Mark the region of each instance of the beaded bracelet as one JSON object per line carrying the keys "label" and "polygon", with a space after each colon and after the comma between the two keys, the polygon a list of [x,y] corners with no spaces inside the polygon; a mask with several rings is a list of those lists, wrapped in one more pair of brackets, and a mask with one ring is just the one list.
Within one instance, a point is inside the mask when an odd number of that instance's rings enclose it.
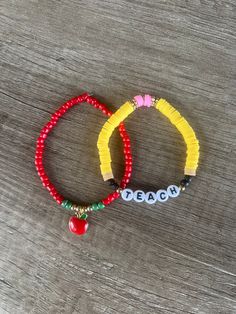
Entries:
{"label": "beaded bracelet", "polygon": [[124,189],[125,186],[121,184],[122,191],[120,191],[123,199],[129,201],[133,199],[137,202],[145,201],[149,204],[153,204],[157,202],[165,202],[170,197],[176,197],[190,184],[192,177],[196,175],[196,171],[198,166],[199,154],[199,143],[193,130],[185,118],[183,118],[179,112],[164,99],[157,99],[149,95],[143,95],[145,96],[137,95],[132,101],[128,101],[119,108],[108,120],[104,125],[99,135],[97,144],[99,152],[101,172],[104,180],[113,179],[113,174],[111,166],[111,159],[108,145],[110,137],[117,126],[123,121],[136,109],[142,107],[149,107],[153,106],[166,116],[170,121],[179,131],[183,137],[187,147],[187,154],[184,172],[185,176],[183,180],[181,180],[179,185],[170,185],[166,190],[162,189],[155,192],[147,192],[146,194],[141,190],[133,191],[130,189]]}
{"label": "beaded bracelet", "polygon": [[[101,103],[95,98],[86,93],[85,93],[77,97],[73,98],[62,105],[51,117],[50,121],[43,127],[37,140],[35,159],[35,163],[36,169],[44,187],[48,190],[57,203],[67,210],[71,210],[74,215],[69,219],[69,230],[73,233],[80,235],[86,233],[88,226],[87,217],[89,212],[94,211],[98,211],[102,209],[107,205],[108,205],[120,196],[120,185],[114,180],[108,180],[109,184],[115,191],[100,201],[86,206],[77,204],[65,198],[60,194],[59,194],[54,186],[49,179],[45,171],[43,164],[43,154],[45,146],[45,141],[48,135],[57,123],[60,118],[73,106],[83,102],[87,102],[103,112],[106,116],[110,117],[113,113],[107,109],[106,105]],[[130,140],[123,123],[121,123],[119,127],[119,131],[122,138],[124,148],[125,158],[129,160],[129,167],[125,167],[124,176],[122,180],[123,188],[129,181],[132,163],[132,159],[130,151]]]}

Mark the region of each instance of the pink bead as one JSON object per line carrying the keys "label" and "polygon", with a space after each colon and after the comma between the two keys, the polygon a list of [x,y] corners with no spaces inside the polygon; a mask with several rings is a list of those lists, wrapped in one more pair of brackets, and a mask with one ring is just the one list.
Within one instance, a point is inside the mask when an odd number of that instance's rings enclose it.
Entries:
{"label": "pink bead", "polygon": [[150,107],[152,104],[152,97],[151,96],[146,94],[144,97],[144,106]]}
{"label": "pink bead", "polygon": [[138,95],[134,97],[135,102],[136,100],[137,107],[140,107],[144,105],[144,100],[142,96],[140,95]]}

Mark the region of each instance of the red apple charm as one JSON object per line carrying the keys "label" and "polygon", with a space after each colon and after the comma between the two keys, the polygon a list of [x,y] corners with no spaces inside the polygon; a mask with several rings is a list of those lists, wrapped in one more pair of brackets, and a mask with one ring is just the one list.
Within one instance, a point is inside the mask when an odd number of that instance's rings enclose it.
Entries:
{"label": "red apple charm", "polygon": [[73,233],[77,235],[81,235],[85,234],[88,228],[88,224],[87,220],[83,219],[80,219],[74,216],[72,216],[69,221],[69,230]]}

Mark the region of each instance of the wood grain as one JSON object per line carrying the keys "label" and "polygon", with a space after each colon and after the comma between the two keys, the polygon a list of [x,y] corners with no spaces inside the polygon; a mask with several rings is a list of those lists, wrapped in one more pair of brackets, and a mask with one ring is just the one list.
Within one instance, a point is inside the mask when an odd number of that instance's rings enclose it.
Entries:
{"label": "wood grain", "polygon": [[[235,0],[167,1],[128,0],[118,1],[73,1],[1,0],[1,45],[0,162],[0,313],[89,313],[114,313],[149,314],[153,313],[236,314],[236,200],[235,196],[236,178],[236,139],[235,74],[236,49]],[[91,91],[101,100],[117,108],[126,100],[139,93],[148,93],[166,98],[176,106],[196,130],[201,146],[201,158],[198,176],[187,191],[178,199],[154,206],[117,201],[103,212],[92,215],[90,230],[84,238],[78,238],[68,232],[67,225],[69,216],[54,202],[42,187],[34,168],[34,144],[41,127],[64,101],[85,91]],[[68,113],[48,140],[47,153],[47,171],[62,194],[78,201],[94,201],[109,193],[109,188],[102,182],[96,147],[98,133],[105,120],[101,113],[87,105],[80,105]],[[185,147],[180,136],[161,115],[150,109],[148,112],[136,111],[125,123],[132,140],[134,160],[132,187],[157,189],[181,179],[184,165]],[[123,170],[120,136],[116,133],[111,140],[116,175],[120,178]]]}

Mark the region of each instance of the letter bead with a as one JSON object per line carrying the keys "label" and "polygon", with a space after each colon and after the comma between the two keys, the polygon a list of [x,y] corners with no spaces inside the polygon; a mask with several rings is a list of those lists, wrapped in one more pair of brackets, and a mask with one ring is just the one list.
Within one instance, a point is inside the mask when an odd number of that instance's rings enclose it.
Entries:
{"label": "letter bead with a", "polygon": [[147,192],[145,195],[145,199],[146,203],[151,204],[157,203],[156,202],[156,194],[153,192]]}

